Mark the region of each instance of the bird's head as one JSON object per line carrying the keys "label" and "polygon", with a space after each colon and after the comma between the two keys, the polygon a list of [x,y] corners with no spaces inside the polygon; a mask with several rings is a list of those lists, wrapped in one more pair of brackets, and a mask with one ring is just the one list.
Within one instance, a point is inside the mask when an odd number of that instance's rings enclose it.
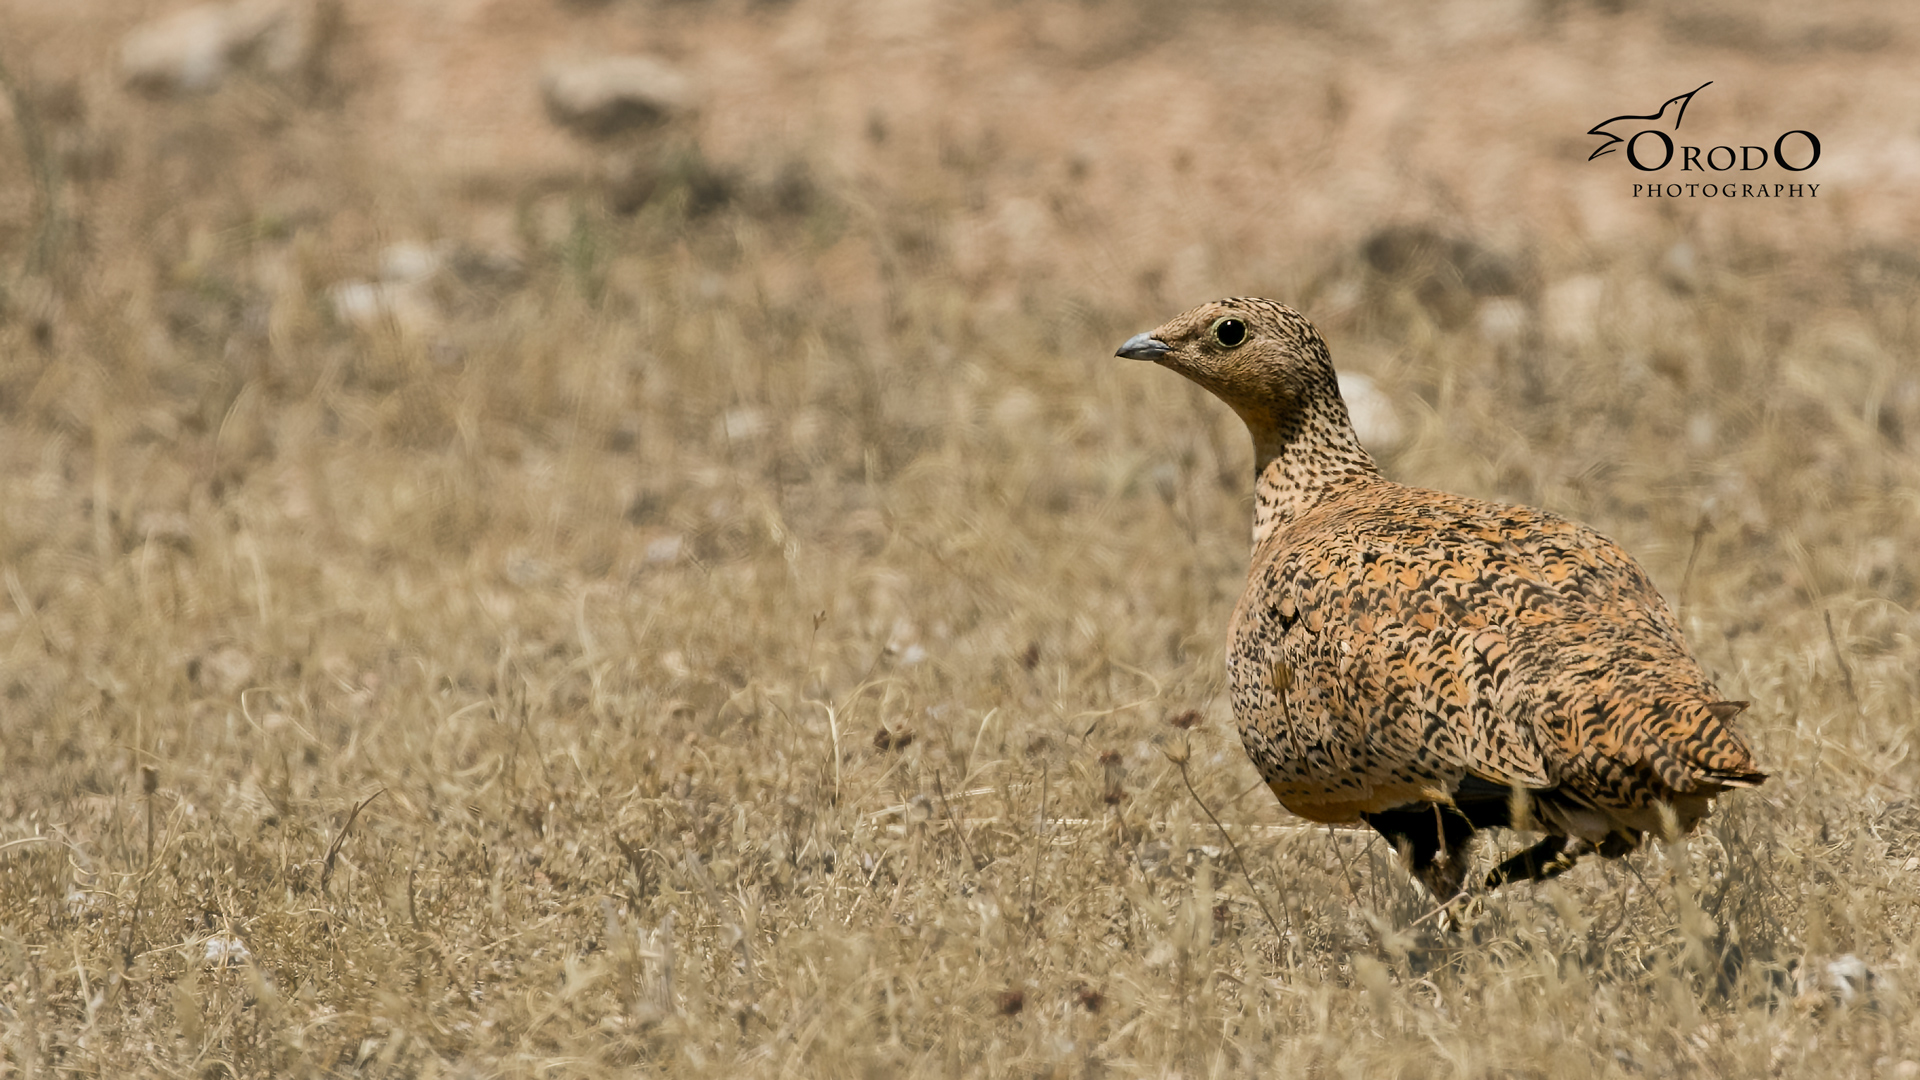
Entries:
{"label": "bird's head", "polygon": [[1125,358],[1152,361],[1186,376],[1221,399],[1245,420],[1257,439],[1267,432],[1291,426],[1301,412],[1323,402],[1340,400],[1326,344],[1314,326],[1300,313],[1269,299],[1235,298],[1204,304],[1175,317],[1157,329],[1130,337],[1115,354]]}

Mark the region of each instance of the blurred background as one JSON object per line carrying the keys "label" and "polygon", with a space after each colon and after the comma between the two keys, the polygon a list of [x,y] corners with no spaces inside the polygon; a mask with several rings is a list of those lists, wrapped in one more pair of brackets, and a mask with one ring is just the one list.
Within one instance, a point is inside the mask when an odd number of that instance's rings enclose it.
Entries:
{"label": "blurred background", "polygon": [[[1364,440],[1397,480],[1543,506],[1590,522],[1645,562],[1776,776],[1713,841],[1786,884],[1688,923],[1616,865],[1567,879],[1647,950],[1730,938],[1800,993],[1839,955],[1884,975],[1909,963],[1914,712],[1920,579],[1920,8],[1859,0],[1821,4],[1526,0],[1436,3],[838,0],[8,0],[0,13],[0,845],[0,924],[23,936],[0,981],[40,1050],[88,1043],[96,1065],[139,1060],[143,1038],[261,1070],[455,1059],[483,1044],[526,1066],[540,1035],[596,1061],[953,1072],[1030,1005],[1004,1061],[1193,1062],[1171,1013],[1168,968],[1113,943],[1168,893],[1153,859],[1087,855],[1171,844],[1194,810],[1163,752],[1192,744],[1195,781],[1264,867],[1283,867],[1290,971],[1328,980],[1318,1008],[1179,997],[1182,1009],[1268,1008],[1246,1061],[1335,1045],[1374,1012],[1325,1005],[1411,967],[1355,908],[1354,865],[1391,923],[1422,911],[1385,851],[1356,836],[1295,842],[1240,754],[1221,687],[1221,642],[1245,563],[1251,452],[1230,413],[1169,373],[1111,357],[1119,341],[1205,299],[1266,294],[1298,306],[1326,332]],[[1725,176],[1820,185],[1807,198],[1633,198],[1639,174],[1586,130],[1707,82],[1676,141],[1736,147],[1816,132],[1818,166]],[[198,978],[202,941],[243,941],[274,984],[310,994],[248,1029],[226,1014],[81,1005],[103,986],[132,1003]],[[1464,990],[1441,1027],[1472,1061],[1544,1060],[1560,1047]],[[1813,1045],[1797,1030],[1738,1043],[1639,1042],[1629,1055],[1762,1072]],[[684,1019],[663,1029],[627,997],[573,999],[562,1025],[533,988],[604,961]],[[1224,862],[1194,911],[1251,927],[1252,900]],[[369,1005],[343,957],[433,993]],[[963,957],[887,935],[951,918]],[[1025,923],[959,906],[979,888],[1024,897]],[[596,951],[626,920],[644,928],[645,958]],[[1633,989],[1685,963],[1591,968]],[[837,1036],[753,1058],[817,1016]],[[1617,1024],[1565,1036],[1616,1064]],[[1048,831],[1067,819],[1109,828],[1080,850]],[[1858,1052],[1914,1056],[1890,1026]],[[358,1018],[273,1042],[329,1008]],[[1099,1033],[1041,1022],[1044,1001]],[[1277,961],[1248,943],[1241,976]]]}
{"label": "blurred background", "polygon": [[[251,378],[289,379],[325,366],[310,355],[394,330],[453,367],[498,329],[491,321],[559,269],[604,321],[680,296],[833,324],[867,351],[910,297],[937,289],[969,327],[1007,350],[1079,356],[1112,332],[1225,293],[1275,292],[1350,339],[1345,366],[1378,373],[1405,344],[1376,326],[1383,286],[1400,285],[1442,330],[1470,327],[1487,345],[1551,369],[1554,349],[1604,332],[1619,309],[1754,279],[1804,275],[1801,303],[1830,309],[1911,286],[1920,139],[1913,127],[1912,19],[1882,3],[1822,6],[1525,2],[1395,5],[885,4],[247,2],[199,5],[19,2],[5,12],[12,147],[4,159],[7,296],[10,404],[28,399],[33,355],[109,364],[203,396],[202,412],[223,412]],[[1588,163],[1590,122],[1657,103],[1708,78],[1688,137],[1766,144],[1788,128],[1816,130],[1826,149],[1816,172],[1765,178],[1825,182],[1820,197],[1801,201],[1633,200],[1623,154]],[[1011,314],[1052,323],[1050,337],[988,331]],[[794,353],[793,335],[755,334],[742,348]],[[1631,267],[1639,284],[1606,280],[1613,267]]]}
{"label": "blurred background", "polygon": [[[351,528],[364,496],[343,496],[329,470],[392,443],[421,471],[550,450],[606,479],[542,509],[440,490],[434,543],[485,545],[504,514],[548,515],[571,535],[539,556],[618,576],[695,532],[672,501],[706,463],[755,459],[784,486],[832,472],[895,471],[972,424],[1054,439],[1104,396],[1193,394],[1105,362],[1111,341],[1221,294],[1271,294],[1301,307],[1329,334],[1376,453],[1414,452],[1402,477],[1434,484],[1468,467],[1481,493],[1532,500],[1622,466],[1594,412],[1616,393],[1659,465],[1722,518],[1768,534],[1800,513],[1807,486],[1755,492],[1761,474],[1729,466],[1762,429],[1846,472],[1860,455],[1822,442],[1834,423],[1901,450],[1920,413],[1920,384],[1875,350],[1905,355],[1920,260],[1913,251],[1920,159],[1914,18],[1887,4],[1444,3],[1439,5],[1047,3],[379,3],[263,0],[199,5],[19,0],[0,15],[10,151],[0,158],[0,326],[11,555],[73,529],[94,558],[183,532],[195,506],[245,492],[311,542],[394,535],[385,523]],[[1624,153],[1588,162],[1598,119],[1639,111],[1711,78],[1680,142],[1767,144],[1790,128],[1817,132],[1825,151],[1814,172],[1763,171],[1764,180],[1821,182],[1817,198],[1636,200]],[[1238,434],[1192,403],[1223,476],[1239,468]],[[1912,599],[1903,559],[1862,554],[1897,600]],[[1462,447],[1473,408],[1509,429]],[[1635,500],[1677,494],[1643,476]]]}

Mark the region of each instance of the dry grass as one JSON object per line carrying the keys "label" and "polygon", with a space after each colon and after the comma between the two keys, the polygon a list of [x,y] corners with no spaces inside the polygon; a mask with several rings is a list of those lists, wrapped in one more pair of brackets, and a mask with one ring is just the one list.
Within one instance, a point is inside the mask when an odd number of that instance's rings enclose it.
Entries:
{"label": "dry grass", "polygon": [[[97,106],[92,121],[63,120],[22,74],[11,147],[36,109],[53,141],[107,131],[118,170],[36,195],[30,162],[0,157],[0,506],[0,1074],[952,1076],[1249,1075],[1377,1076],[1920,1075],[1915,729],[1920,530],[1920,327],[1912,260],[1844,238],[1787,250],[1736,223],[1698,230],[1681,214],[1604,248],[1542,225],[1522,266],[1522,328],[1504,337],[1427,279],[1371,269],[1355,237],[1286,256],[1212,250],[1212,272],[1294,300],[1328,328],[1338,360],[1386,386],[1408,431],[1383,464],[1403,480],[1543,505],[1592,522],[1643,558],[1727,695],[1755,701],[1745,723],[1776,780],[1733,799],[1690,841],[1497,895],[1468,939],[1432,934],[1423,900],[1370,834],[1305,827],[1277,810],[1240,753],[1221,690],[1221,640],[1244,560],[1249,455],[1235,420],[1167,373],[1111,359],[1113,344],[1192,300],[1149,272],[1114,293],[1032,274],[1020,298],[946,272],[978,192],[968,179],[880,188],[791,161],[779,184],[745,179],[710,208],[693,158],[633,216],[612,215],[591,188],[419,189],[390,176],[326,95]],[[519,262],[459,251],[401,315],[352,326],[329,295],[394,237],[454,238],[483,216],[504,222]],[[1179,761],[1252,868],[1250,881],[1183,784]],[[1600,318],[1535,317],[1598,289]],[[1145,17],[1118,7],[1063,11],[1122,29]]]}

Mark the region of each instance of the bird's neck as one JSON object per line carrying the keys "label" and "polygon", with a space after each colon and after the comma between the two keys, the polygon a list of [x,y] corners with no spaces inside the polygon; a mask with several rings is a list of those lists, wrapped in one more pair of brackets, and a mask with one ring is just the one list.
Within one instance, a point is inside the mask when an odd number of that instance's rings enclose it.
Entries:
{"label": "bird's neck", "polygon": [[1336,392],[1318,395],[1288,412],[1281,419],[1263,422],[1256,418],[1247,418],[1254,442],[1256,470],[1253,543],[1256,550],[1275,532],[1330,496],[1353,485],[1380,481],[1381,474],[1371,457],[1360,444],[1344,404]]}

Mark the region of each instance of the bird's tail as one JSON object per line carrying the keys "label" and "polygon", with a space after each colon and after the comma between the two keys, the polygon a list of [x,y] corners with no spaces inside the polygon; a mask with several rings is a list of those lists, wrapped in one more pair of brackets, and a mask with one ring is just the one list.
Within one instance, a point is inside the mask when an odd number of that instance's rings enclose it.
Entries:
{"label": "bird's tail", "polygon": [[1758,787],[1769,775],[1759,770],[1747,741],[1733,725],[1733,719],[1750,705],[1745,701],[1716,701],[1689,704],[1676,709],[1670,719],[1679,721],[1682,736],[1681,753],[1695,779],[1725,787]]}

